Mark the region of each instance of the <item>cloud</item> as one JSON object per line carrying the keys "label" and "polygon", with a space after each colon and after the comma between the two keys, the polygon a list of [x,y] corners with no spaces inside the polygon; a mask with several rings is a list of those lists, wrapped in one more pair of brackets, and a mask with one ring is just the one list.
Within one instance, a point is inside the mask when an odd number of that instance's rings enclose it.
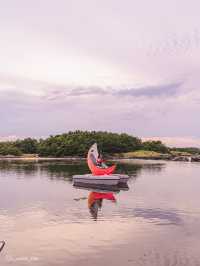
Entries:
{"label": "cloud", "polygon": [[92,96],[99,95],[105,95],[110,93],[104,89],[100,87],[91,86],[89,87],[82,87],[80,86],[72,88],[70,86],[64,87],[66,86],[57,86],[57,88],[53,88],[52,90],[47,91],[43,98],[45,99],[52,100],[57,100],[72,97]]}
{"label": "cloud", "polygon": [[82,87],[78,87],[74,89],[73,89],[66,94],[69,96],[73,96],[90,95],[104,95],[108,93],[105,89],[98,87],[92,87],[94,86],[86,88]]}
{"label": "cloud", "polygon": [[81,86],[72,88],[69,86],[66,87],[58,86],[54,88],[53,87],[48,90],[43,97],[44,99],[53,100],[55,101],[60,99],[61,100],[68,99],[71,97],[75,98],[78,97],[92,96],[93,97],[102,96],[109,97],[107,96],[119,97],[123,97],[127,96],[134,97],[145,97],[149,98],[158,97],[158,98],[163,97],[172,97],[181,93],[181,87],[183,84],[183,82],[178,82],[176,83],[172,83],[164,85],[151,86],[131,88],[132,89],[127,89],[121,88],[123,89],[105,88],[92,86],[88,87]]}
{"label": "cloud", "polygon": [[169,97],[175,95],[180,92],[184,82],[182,81],[170,83],[165,83],[163,82],[159,84],[151,86],[133,86],[129,85],[116,86],[85,86],[71,85],[67,84],[63,85],[56,83],[52,83],[41,80],[37,80],[28,78],[25,78],[21,76],[7,75],[0,73],[0,92],[5,93],[13,93],[20,92],[27,95],[36,96],[41,96],[43,99],[54,100],[72,97],[90,96],[101,95],[125,96],[144,97],[163,97],[161,96]]}
{"label": "cloud", "polygon": [[142,97],[140,96],[149,97],[160,97],[165,96],[163,97],[168,97],[176,95],[179,91],[180,88],[182,84],[181,82],[179,83],[174,83],[165,85],[151,86],[144,87],[138,88],[127,89],[121,90],[116,92],[116,95],[123,96],[127,96]]}
{"label": "cloud", "polygon": [[200,109],[198,100],[200,97],[200,91],[194,88],[194,83],[169,82],[165,85],[151,86],[130,89],[82,86],[76,87],[54,85],[44,86],[41,93],[33,94],[28,91],[0,91],[0,117],[2,125],[0,132],[0,136],[11,136],[13,135],[25,137],[30,136],[36,137],[45,136],[52,134],[57,134],[76,129],[89,130],[104,130],[118,132],[126,132],[133,135],[146,137],[153,136],[180,136],[178,137],[191,136],[199,138],[200,126],[197,122]]}

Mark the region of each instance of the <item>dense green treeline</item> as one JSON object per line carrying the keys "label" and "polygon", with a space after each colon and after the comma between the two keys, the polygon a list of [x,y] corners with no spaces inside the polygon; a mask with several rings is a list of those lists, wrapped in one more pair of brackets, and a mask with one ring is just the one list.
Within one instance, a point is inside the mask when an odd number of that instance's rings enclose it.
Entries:
{"label": "dense green treeline", "polygon": [[135,150],[140,148],[141,144],[141,139],[125,134],[120,134],[105,132],[99,132],[91,131],[93,132],[85,131],[76,131],[74,132],[69,132],[65,134],[60,135],[52,136],[44,140],[40,140],[38,144],[38,152],[40,156],[49,156],[49,155],[57,157],[68,156],[85,156],[89,148],[93,143],[97,142],[100,150],[103,150],[104,153],[110,154],[130,151],[131,150]]}
{"label": "dense green treeline", "polygon": [[66,156],[85,156],[90,146],[97,141],[99,149],[103,151],[103,153],[108,154],[122,153],[134,151],[142,149],[143,150],[147,150],[154,151],[162,153],[166,153],[170,150],[160,141],[149,141],[143,142],[137,137],[132,136],[124,133],[120,134],[107,132],[95,131],[75,131],[59,135],[51,136],[45,139],[35,140],[37,139],[28,138],[11,142],[0,142],[0,155],[12,155],[19,156],[23,154],[37,154],[40,156],[63,157]]}

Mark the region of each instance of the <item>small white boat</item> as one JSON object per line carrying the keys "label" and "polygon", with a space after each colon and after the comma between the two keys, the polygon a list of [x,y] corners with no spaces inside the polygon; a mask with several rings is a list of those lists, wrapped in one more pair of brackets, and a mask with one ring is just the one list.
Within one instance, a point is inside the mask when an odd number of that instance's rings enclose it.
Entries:
{"label": "small white boat", "polygon": [[73,178],[73,182],[76,183],[93,184],[103,185],[107,185],[114,186],[118,184],[120,180],[120,177],[117,175],[101,175],[95,176],[91,174],[87,174],[83,175],[74,175]]}
{"label": "small white boat", "polygon": [[74,175],[73,178],[73,182],[76,183],[92,184],[103,185],[109,185],[113,186],[117,185],[121,183],[127,183],[129,176],[127,175],[114,174],[110,175],[98,175],[86,174],[84,175]]}
{"label": "small white boat", "polygon": [[111,186],[115,186],[121,184],[126,184],[129,178],[129,176],[128,175],[118,174],[113,174],[114,170],[115,172],[116,165],[113,165],[109,167],[105,164],[103,160],[101,155],[99,154],[96,143],[94,143],[90,148],[88,152],[87,160],[88,166],[92,173],[93,174],[75,175],[73,176],[73,180],[74,184],[89,184],[96,185]]}

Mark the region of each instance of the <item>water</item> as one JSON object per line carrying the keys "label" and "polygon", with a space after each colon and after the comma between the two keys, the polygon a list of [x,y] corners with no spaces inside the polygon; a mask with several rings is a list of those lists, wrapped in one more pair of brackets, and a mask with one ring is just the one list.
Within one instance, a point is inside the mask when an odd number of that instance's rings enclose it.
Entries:
{"label": "water", "polygon": [[200,265],[199,247],[200,243],[200,211],[199,204],[200,182],[199,174],[200,164],[196,163],[143,161],[134,161],[130,160],[118,165],[118,172],[130,173],[131,177],[128,183],[129,189],[101,194],[95,194],[95,190],[76,188],[72,186],[72,175],[86,173],[87,169],[84,162],[47,161],[35,162],[0,161],[0,241],[5,240],[6,244],[0,254],[0,266],[12,265],[19,266],[27,265],[31,266],[98,265],[143,265],[156,266],[169,265]]}

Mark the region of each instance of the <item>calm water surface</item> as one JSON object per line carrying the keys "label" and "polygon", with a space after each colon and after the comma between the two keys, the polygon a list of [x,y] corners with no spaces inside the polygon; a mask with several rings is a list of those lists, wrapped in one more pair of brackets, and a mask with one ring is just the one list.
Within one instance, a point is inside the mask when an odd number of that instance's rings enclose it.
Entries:
{"label": "calm water surface", "polygon": [[19,266],[27,265],[32,266],[97,265],[142,265],[157,266],[168,265],[200,265],[200,206],[199,202],[200,192],[200,164],[196,163],[143,161],[133,161],[129,160],[118,165],[118,172],[128,173],[131,177],[128,183],[129,188],[106,192],[72,187],[72,174],[83,174],[88,172],[84,162],[47,161],[35,162],[0,161],[0,241],[5,240],[6,244],[0,255],[0,266],[12,265]]}

